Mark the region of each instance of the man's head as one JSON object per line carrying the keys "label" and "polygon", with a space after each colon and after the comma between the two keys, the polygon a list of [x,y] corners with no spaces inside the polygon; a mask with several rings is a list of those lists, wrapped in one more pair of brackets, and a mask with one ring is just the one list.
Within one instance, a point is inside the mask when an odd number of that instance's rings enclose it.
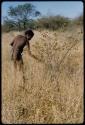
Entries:
{"label": "man's head", "polygon": [[30,29],[29,29],[25,31],[25,36],[28,40],[32,40],[31,39],[34,35],[33,31]]}

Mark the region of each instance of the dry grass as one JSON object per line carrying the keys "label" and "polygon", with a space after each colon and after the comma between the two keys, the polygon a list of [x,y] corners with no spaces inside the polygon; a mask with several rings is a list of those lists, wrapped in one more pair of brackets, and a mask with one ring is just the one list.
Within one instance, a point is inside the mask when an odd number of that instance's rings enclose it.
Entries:
{"label": "dry grass", "polygon": [[29,42],[31,42],[31,51],[41,62],[38,61],[27,55],[27,50],[25,47],[23,55],[24,63],[24,70],[25,82],[23,85],[22,78],[22,74],[19,72],[17,72],[16,77],[14,76],[13,67],[12,63],[10,59],[10,48],[9,44],[12,39],[18,34],[20,34],[18,32],[14,32],[6,33],[2,34],[2,122],[5,123],[82,123],[83,121],[83,88],[83,35],[80,31],[80,29],[76,29],[73,31],[63,32],[39,31],[35,31],[35,35],[33,39]]}

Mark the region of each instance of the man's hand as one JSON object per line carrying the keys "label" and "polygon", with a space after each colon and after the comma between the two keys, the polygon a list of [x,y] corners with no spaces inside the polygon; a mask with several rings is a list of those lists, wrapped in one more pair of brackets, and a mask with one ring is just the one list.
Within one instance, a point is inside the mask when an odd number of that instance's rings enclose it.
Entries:
{"label": "man's hand", "polygon": [[33,58],[40,62],[44,62],[42,60],[38,58],[34,55],[33,56],[30,50],[30,46],[28,42],[27,47],[28,45],[28,55],[29,55]]}

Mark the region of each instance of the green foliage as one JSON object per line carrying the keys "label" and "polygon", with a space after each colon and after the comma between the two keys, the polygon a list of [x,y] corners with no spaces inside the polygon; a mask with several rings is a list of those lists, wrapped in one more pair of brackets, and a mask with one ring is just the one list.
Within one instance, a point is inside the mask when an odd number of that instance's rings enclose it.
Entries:
{"label": "green foliage", "polygon": [[10,16],[15,19],[16,18],[20,20],[23,20],[24,18],[27,19],[31,17],[35,11],[35,6],[34,6],[30,4],[26,4],[22,5],[19,5],[15,7],[10,6],[12,7],[10,7],[8,12],[9,16]]}
{"label": "green foliage", "polygon": [[39,28],[43,28],[53,30],[57,30],[61,28],[67,27],[69,25],[70,21],[68,18],[58,15],[59,16],[57,16],[43,17],[39,19],[38,19],[36,23],[38,24],[36,24],[37,26]]}
{"label": "green foliage", "polygon": [[6,17],[4,21],[4,24],[2,26],[2,31],[4,32],[8,32],[12,30],[16,30],[17,29],[17,25],[16,22],[10,19],[9,19]]}
{"label": "green foliage", "polygon": [[[4,22],[3,27],[2,27],[4,31],[7,31],[14,30],[15,29],[21,31],[21,30],[25,30],[27,27],[28,26],[30,25],[30,27],[33,27],[34,25],[33,21],[31,21],[29,20],[33,17],[37,17],[41,15],[41,13],[40,12],[36,10],[34,5],[27,3],[29,4],[25,3],[27,4],[19,5],[15,7],[10,6],[8,11],[8,15],[11,19],[11,21],[10,23],[10,19],[7,18],[7,21],[5,18]],[[16,25],[15,26],[10,24],[14,23],[12,24],[16,23]],[[6,30],[5,29],[6,27]]]}
{"label": "green foliage", "polygon": [[38,11],[36,11],[35,14],[35,16],[41,16],[41,13]]}

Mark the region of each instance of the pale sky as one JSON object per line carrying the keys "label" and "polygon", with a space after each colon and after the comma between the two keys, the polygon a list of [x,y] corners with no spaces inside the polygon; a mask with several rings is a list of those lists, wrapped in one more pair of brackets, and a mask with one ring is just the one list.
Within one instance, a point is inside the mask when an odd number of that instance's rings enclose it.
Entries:
{"label": "pale sky", "polygon": [[23,2],[25,1],[21,2],[17,2],[11,1],[13,2],[9,1],[11,2],[2,2],[2,7],[1,5],[2,9],[1,8],[2,12],[2,20],[3,22],[3,17],[6,16],[8,16],[8,10],[9,6],[13,6],[13,7],[18,5],[19,4],[31,3],[32,4],[36,7],[36,10],[40,11],[43,17],[43,15],[60,15],[65,16],[70,18],[74,18],[78,16],[83,13],[83,2],[77,1],[62,1],[64,2],[60,1],[62,2],[56,1],[46,1],[46,2],[44,1],[40,2],[42,1],[38,1],[32,2],[33,1],[29,2]]}

